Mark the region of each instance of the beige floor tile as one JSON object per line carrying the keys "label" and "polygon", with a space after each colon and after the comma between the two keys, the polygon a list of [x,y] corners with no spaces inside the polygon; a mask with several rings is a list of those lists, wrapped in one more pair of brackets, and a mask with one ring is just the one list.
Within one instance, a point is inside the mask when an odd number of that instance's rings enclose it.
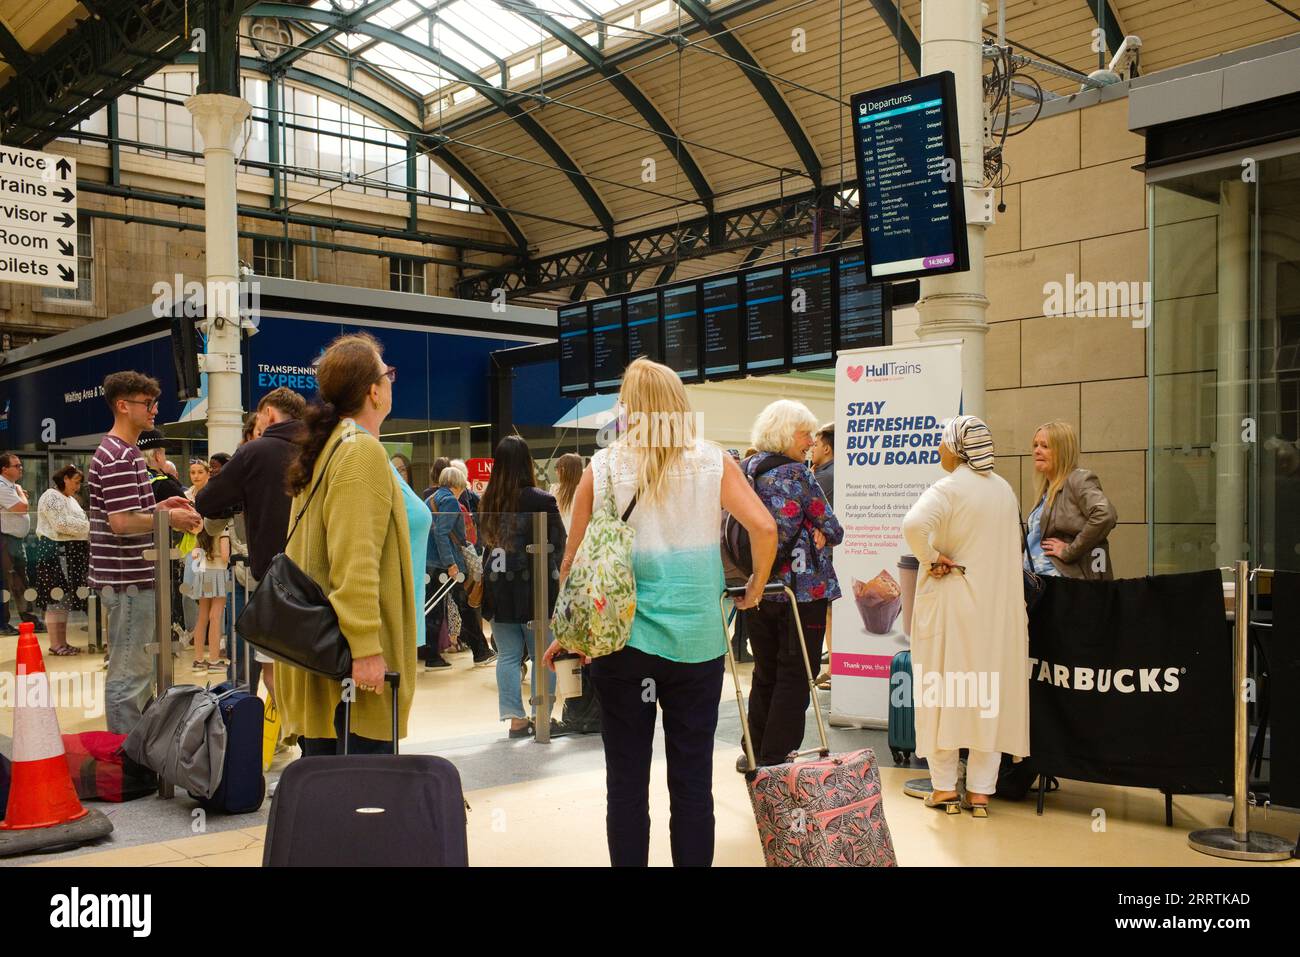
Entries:
{"label": "beige floor tile", "polygon": [[169,847],[186,858],[197,858],[215,854],[239,851],[260,842],[260,837],[255,837],[240,830],[229,830],[198,834],[192,837],[165,842],[164,846]]}
{"label": "beige floor tile", "polygon": [[64,858],[57,861],[36,864],[32,866],[65,867],[69,866],[88,867],[142,867],[186,861],[185,856],[163,843],[154,843],[90,852],[78,857]]}
{"label": "beige floor tile", "polygon": [[257,843],[243,849],[193,858],[196,862],[208,867],[260,867],[262,863],[263,851],[261,843]]}

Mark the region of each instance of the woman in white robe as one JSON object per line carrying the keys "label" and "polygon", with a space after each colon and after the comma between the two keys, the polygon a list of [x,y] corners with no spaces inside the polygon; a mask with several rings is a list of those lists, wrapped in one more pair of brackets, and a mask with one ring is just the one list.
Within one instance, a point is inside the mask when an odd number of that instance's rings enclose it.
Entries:
{"label": "woman in white robe", "polygon": [[[1006,481],[993,472],[993,445],[987,425],[974,416],[959,416],[946,424],[940,449],[941,465],[949,474],[927,489],[905,517],[902,531],[921,568],[914,604],[911,637],[917,754],[928,759],[933,791],[926,804],[956,814],[964,806],[980,817],[986,817],[989,796],[995,792],[1001,753],[1027,757],[1029,748],[1027,616],[1023,598],[1020,519],[1016,496]],[[957,793],[958,749],[968,747],[965,802]]]}

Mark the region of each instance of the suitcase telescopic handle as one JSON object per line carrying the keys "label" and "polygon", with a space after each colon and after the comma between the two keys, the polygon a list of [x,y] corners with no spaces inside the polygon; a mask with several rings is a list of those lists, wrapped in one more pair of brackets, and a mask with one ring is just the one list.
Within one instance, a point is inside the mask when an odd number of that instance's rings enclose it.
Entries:
{"label": "suitcase telescopic handle", "polygon": [[[393,754],[397,756],[399,752],[398,735],[398,690],[400,686],[400,673],[395,671],[387,671],[384,676],[386,683],[390,685],[392,692],[392,734]],[[343,698],[344,714],[344,726],[340,752],[344,755],[348,755],[348,741],[351,731],[351,700],[346,694]]]}
{"label": "suitcase telescopic handle", "polygon": [[[792,753],[790,760],[815,753],[827,758],[830,752],[827,734],[817,697],[817,690],[794,592],[781,582],[769,582],[763,589],[764,596],[784,592],[788,598],[790,612],[795,624],[809,688],[810,698],[819,735],[820,747]],[[727,587],[719,600],[723,615],[726,656],[733,676],[745,750],[751,772],[757,768],[737,667],[729,637],[725,633],[726,614],[725,599],[743,597],[746,590],[745,586]]]}

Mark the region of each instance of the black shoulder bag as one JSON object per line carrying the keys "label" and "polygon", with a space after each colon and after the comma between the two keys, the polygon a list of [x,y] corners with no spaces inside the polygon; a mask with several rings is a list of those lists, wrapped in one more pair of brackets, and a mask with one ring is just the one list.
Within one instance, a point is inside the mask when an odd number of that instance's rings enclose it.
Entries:
{"label": "black shoulder bag", "polygon": [[[236,621],[236,632],[249,643],[277,660],[338,681],[350,678],[352,671],[351,649],[341,631],[337,616],[323,589],[282,551],[276,555]],[[286,547],[325,476],[329,460],[348,435],[343,435],[335,442],[315,483],[286,538]]]}
{"label": "black shoulder bag", "polygon": [[[1027,612],[1031,612],[1038,603],[1046,587],[1043,577],[1028,568],[1024,568],[1022,560],[1023,586],[1025,603]],[[1032,556],[1029,550],[1024,524],[1021,522],[1023,553],[1032,567]]]}

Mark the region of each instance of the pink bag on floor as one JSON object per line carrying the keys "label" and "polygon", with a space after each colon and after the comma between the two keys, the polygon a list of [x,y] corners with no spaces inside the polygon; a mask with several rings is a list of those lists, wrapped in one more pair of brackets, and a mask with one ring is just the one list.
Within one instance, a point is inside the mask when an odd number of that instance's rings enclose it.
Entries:
{"label": "pink bag on floor", "polygon": [[748,785],[767,867],[862,867],[897,866],[896,857],[883,809],[880,780],[873,750],[862,750],[805,762],[793,762],[754,770],[749,777]]}
{"label": "pink bag on floor", "polygon": [[[767,867],[890,867],[898,865],[892,839],[885,817],[880,779],[872,748],[836,755],[830,753],[800,618],[793,613],[800,648],[805,649],[804,661],[821,747],[789,755],[785,763],[757,768],[731,641],[724,634],[727,659],[733,675],[749,771],[744,774]],[[767,588],[786,591],[792,613],[796,607],[795,596],[789,589],[774,583]],[[803,754],[818,754],[817,760],[798,761]],[[742,588],[727,590],[734,597],[745,592]]]}

